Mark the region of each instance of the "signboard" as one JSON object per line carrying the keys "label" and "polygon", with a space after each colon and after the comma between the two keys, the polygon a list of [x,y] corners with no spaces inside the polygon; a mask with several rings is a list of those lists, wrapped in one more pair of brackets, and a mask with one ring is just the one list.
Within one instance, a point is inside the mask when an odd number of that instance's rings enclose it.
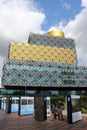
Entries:
{"label": "signboard", "polygon": [[6,97],[3,97],[1,101],[1,109],[6,110]]}
{"label": "signboard", "polygon": [[1,108],[1,97],[0,99],[0,110]]}
{"label": "signboard", "polygon": [[19,106],[20,110],[18,111],[20,111],[20,115],[34,114],[34,98],[32,97],[21,97],[20,100],[20,105],[19,103],[20,107]]}
{"label": "signboard", "polygon": [[73,123],[82,119],[82,116],[80,102],[80,96],[73,95],[69,96],[71,95],[67,96],[67,111],[68,121],[69,123]]}
{"label": "signboard", "polygon": [[72,109],[72,122],[75,122],[82,119],[81,109],[80,102],[80,96],[71,96],[72,101],[71,99]]}
{"label": "signboard", "polygon": [[[22,97],[20,98],[19,109],[19,115],[23,115],[34,114],[34,97]],[[50,97],[47,97],[47,116],[50,116],[51,115],[50,102]]]}
{"label": "signboard", "polygon": [[18,108],[19,104],[18,106],[19,102],[19,98],[17,97],[12,97],[11,106],[11,112],[18,112]]}
{"label": "signboard", "polygon": [[51,116],[51,106],[50,101],[50,97],[47,97],[47,117],[50,116]]}

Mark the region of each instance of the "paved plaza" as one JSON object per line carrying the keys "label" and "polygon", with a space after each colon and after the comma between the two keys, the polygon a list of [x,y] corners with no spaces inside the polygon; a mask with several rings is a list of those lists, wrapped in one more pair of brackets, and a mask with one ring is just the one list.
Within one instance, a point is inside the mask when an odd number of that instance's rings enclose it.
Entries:
{"label": "paved plaza", "polygon": [[0,110],[0,130],[87,130],[87,115],[85,114],[82,115],[82,120],[72,124],[69,124],[67,121],[66,115],[64,115],[65,120],[61,121],[57,120],[54,122],[52,120],[52,116],[47,118],[47,120],[45,121],[36,121],[34,117],[34,115],[20,116],[16,113],[6,114],[6,112],[2,110]]}

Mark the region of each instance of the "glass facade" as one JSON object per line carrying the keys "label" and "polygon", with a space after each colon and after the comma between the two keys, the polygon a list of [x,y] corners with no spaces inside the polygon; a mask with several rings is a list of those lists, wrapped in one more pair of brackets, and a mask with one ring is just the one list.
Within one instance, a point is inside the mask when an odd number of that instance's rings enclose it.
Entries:
{"label": "glass facade", "polygon": [[[13,89],[9,88],[11,89],[7,89],[3,88],[5,89],[0,89],[0,97],[10,96],[14,96],[12,97],[17,96],[15,97],[24,96],[28,96],[33,97],[37,95],[38,92],[41,96],[62,96],[66,97],[68,95],[79,95],[83,94],[83,90],[36,90],[38,89],[32,90],[28,90],[22,89],[24,90],[18,89]],[[84,92],[87,93],[87,91]]]}

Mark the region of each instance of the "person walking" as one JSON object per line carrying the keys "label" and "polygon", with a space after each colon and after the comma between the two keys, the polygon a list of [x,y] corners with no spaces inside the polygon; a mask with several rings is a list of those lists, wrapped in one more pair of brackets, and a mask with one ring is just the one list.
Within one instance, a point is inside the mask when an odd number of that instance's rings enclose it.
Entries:
{"label": "person walking", "polygon": [[57,108],[57,115],[59,119],[60,120],[64,120],[62,110],[63,103],[60,101],[58,101]]}
{"label": "person walking", "polygon": [[57,110],[55,106],[53,104],[52,108],[53,120],[54,121],[56,121],[56,117],[57,115],[56,114]]}

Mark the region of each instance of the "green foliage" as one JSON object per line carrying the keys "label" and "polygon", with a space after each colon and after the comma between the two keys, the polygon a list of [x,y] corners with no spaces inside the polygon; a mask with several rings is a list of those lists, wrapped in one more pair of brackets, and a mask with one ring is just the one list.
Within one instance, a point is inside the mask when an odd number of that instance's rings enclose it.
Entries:
{"label": "green foliage", "polygon": [[[57,96],[59,97],[55,96],[52,96],[51,99],[51,106],[54,105],[56,106],[58,102],[58,101],[62,101],[64,103],[63,107],[64,111],[66,108],[66,104],[65,97],[63,96]],[[81,109],[82,113],[86,113],[87,115],[87,95],[81,95],[80,98]]]}
{"label": "green foliage", "polygon": [[87,95],[81,95],[81,99],[80,100],[82,113],[87,113]]}
{"label": "green foliage", "polygon": [[[62,101],[64,103],[63,107],[64,111],[66,108],[66,104],[65,97],[63,96],[57,96],[59,97],[55,96],[52,96],[51,99],[51,106],[54,105],[56,106],[58,102],[58,101]],[[87,95],[81,95],[80,98],[81,109],[82,113],[86,113],[87,115]]]}
{"label": "green foliage", "polygon": [[82,113],[83,113],[87,114],[87,109],[82,108]]}
{"label": "green foliage", "polygon": [[64,103],[63,108],[64,110],[66,108],[65,97],[63,96],[57,96],[59,97],[55,96],[51,96],[51,106],[54,105],[56,106],[59,100],[60,101]]}

